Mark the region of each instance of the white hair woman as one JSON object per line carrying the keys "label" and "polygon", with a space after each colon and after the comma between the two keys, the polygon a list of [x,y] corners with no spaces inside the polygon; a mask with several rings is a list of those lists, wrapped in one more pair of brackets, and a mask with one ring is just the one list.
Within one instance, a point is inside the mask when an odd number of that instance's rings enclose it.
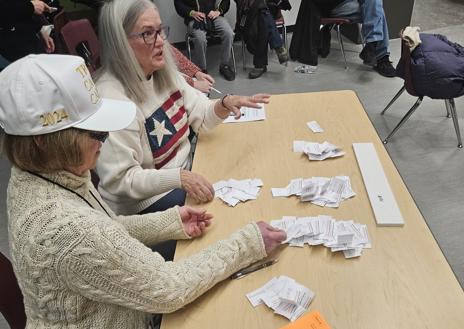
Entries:
{"label": "white hair woman", "polygon": [[7,198],[10,244],[13,267],[23,294],[28,328],[122,328],[147,328],[148,314],[171,312],[189,303],[238,269],[262,258],[278,246],[286,235],[262,222],[249,224],[229,237],[179,262],[167,262],[158,254],[146,247],[164,239],[188,239],[201,235],[209,224],[212,217],[203,211],[188,207],[176,207],[163,212],[130,216],[116,216],[102,199],[91,183],[89,171],[95,164],[102,144],[108,136],[107,132],[123,128],[134,119],[135,105],[128,103],[100,98],[83,60],[79,57],[60,55],[31,55],[13,63],[0,73],[0,125],[4,130],[2,148],[13,164]]}
{"label": "white hair woman", "polygon": [[129,127],[111,135],[101,151],[101,157],[97,164],[97,171],[100,178],[99,189],[103,197],[116,213],[126,214],[143,213],[162,210],[177,204],[184,204],[185,192],[199,202],[209,202],[214,196],[214,190],[210,182],[202,176],[188,170],[190,149],[189,130],[195,132],[211,129],[223,121],[232,112],[239,118],[241,106],[258,107],[258,103],[268,103],[269,95],[259,94],[252,97],[227,95],[220,100],[212,101],[186,83],[177,70],[173,62],[166,39],[166,28],[163,24],[156,6],[150,0],[114,0],[105,3],[101,9],[99,23],[99,34],[102,51],[102,74],[96,82],[103,96],[124,100],[131,100],[137,104],[137,113],[136,118]]}

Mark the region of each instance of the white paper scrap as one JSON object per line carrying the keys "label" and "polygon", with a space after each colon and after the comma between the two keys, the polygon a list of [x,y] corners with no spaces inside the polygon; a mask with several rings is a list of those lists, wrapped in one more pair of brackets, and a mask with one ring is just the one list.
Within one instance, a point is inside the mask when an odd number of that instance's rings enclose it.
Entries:
{"label": "white paper scrap", "polygon": [[260,179],[248,179],[240,180],[230,179],[227,181],[222,180],[212,184],[215,191],[215,196],[219,198],[229,205],[233,207],[239,203],[239,202],[243,202],[256,199],[263,184]]}
{"label": "white paper scrap", "polygon": [[259,104],[260,108],[241,107],[240,111],[241,111],[242,115],[239,119],[235,119],[234,114],[232,113],[222,122],[225,123],[236,123],[243,122],[258,121],[265,120],[266,118],[264,104],[260,103],[262,104]]}
{"label": "white paper scrap", "polygon": [[324,132],[324,131],[319,124],[315,121],[311,121],[307,123],[308,127],[315,133],[320,133]]}

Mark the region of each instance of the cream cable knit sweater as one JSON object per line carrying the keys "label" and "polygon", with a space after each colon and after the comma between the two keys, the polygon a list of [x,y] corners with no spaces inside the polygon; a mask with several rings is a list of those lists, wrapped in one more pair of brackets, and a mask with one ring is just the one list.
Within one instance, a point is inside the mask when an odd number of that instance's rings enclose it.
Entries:
{"label": "cream cable knit sweater", "polygon": [[[256,224],[250,224],[230,236],[227,240],[219,241],[195,255],[177,262],[165,262],[162,257],[145,246],[167,239],[187,239],[177,209],[139,216],[115,216],[102,200],[91,184],[89,175],[80,177],[64,172],[44,176],[77,192],[92,204],[92,208],[76,195],[56,185],[14,167],[9,184],[7,200],[10,246],[14,269],[24,296],[27,319],[27,328],[146,328],[147,313],[170,313],[189,303],[220,281],[239,269],[266,256],[261,234]],[[112,217],[106,215],[90,192],[95,195]]]}

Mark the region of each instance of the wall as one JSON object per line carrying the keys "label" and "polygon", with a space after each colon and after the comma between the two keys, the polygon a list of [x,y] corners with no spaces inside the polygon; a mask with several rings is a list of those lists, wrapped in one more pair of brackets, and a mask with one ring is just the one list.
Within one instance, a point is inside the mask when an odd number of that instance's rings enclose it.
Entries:
{"label": "wall", "polygon": [[[171,43],[182,42],[185,40],[185,36],[186,28],[181,17],[179,17],[175,10],[174,5],[174,0],[154,0],[159,9],[163,23],[170,26],[170,31],[169,40]],[[296,19],[299,7],[301,0],[289,0],[292,5],[292,10],[283,12],[286,23],[286,25],[291,25],[295,24]],[[226,17],[230,22],[232,26],[235,26],[236,9],[235,2],[231,0],[231,8],[226,15]]]}

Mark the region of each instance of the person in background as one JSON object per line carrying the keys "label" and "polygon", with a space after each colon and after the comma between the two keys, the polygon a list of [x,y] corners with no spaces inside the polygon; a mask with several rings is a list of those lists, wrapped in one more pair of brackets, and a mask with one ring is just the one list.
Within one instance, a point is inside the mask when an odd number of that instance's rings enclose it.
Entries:
{"label": "person in background", "polygon": [[116,216],[100,196],[91,183],[89,170],[94,167],[109,131],[114,131],[129,125],[135,116],[135,107],[133,103],[101,98],[81,57],[66,55],[30,55],[11,64],[0,73],[0,125],[4,131],[1,148],[13,165],[7,193],[8,232],[13,268],[23,295],[27,321],[26,328],[58,328],[69,329],[105,328],[110,329],[147,328],[152,313],[169,313],[183,307],[238,270],[265,257],[275,250],[286,237],[285,232],[273,228],[265,222],[250,223],[225,239],[211,245],[195,254],[175,262],[167,262],[158,254],[146,247],[165,239],[190,239],[203,235],[213,217],[205,211],[189,207],[176,207],[163,212],[130,216]]}
{"label": "person in background", "polygon": [[12,1],[8,0],[0,0],[0,54],[10,62],[12,62],[26,55],[33,53],[50,53],[54,52],[55,46],[53,41],[48,32],[41,29],[44,24],[48,24],[42,15],[52,11],[51,7],[44,2],[39,0],[16,0]]}
{"label": "person in background", "polygon": [[181,53],[178,49],[171,45],[170,49],[175,59],[178,69],[184,76],[188,84],[204,93],[209,93],[215,82],[214,78],[207,74],[201,71],[201,69],[192,62]]}
{"label": "person in background", "polygon": [[174,0],[175,9],[180,16],[183,17],[189,33],[191,34],[194,47],[192,51],[192,59],[195,64],[200,67],[203,72],[207,71],[206,49],[207,45],[207,33],[213,33],[219,35],[221,42],[221,57],[219,69],[220,74],[227,80],[231,81],[235,79],[235,73],[231,65],[231,50],[234,38],[234,33],[229,23],[224,17],[230,6],[230,0]]}
{"label": "person in background", "polygon": [[259,107],[258,103],[268,103],[269,95],[261,94],[251,96],[226,95],[220,100],[210,100],[202,93],[188,85],[179,73],[173,61],[163,25],[156,6],[150,0],[113,0],[105,3],[101,10],[99,25],[102,69],[96,81],[102,96],[132,101],[137,104],[137,116],[130,126],[123,130],[111,134],[107,142],[102,148],[97,170],[100,180],[99,189],[103,197],[116,213],[123,214],[143,213],[163,210],[184,202],[186,192],[197,202],[209,202],[214,196],[214,190],[210,182],[201,175],[188,170],[191,160],[189,156],[190,151],[189,130],[195,131],[212,129],[233,113],[237,118],[241,116],[240,106]]}
{"label": "person in background", "polygon": [[275,23],[277,16],[281,14],[280,10],[290,10],[291,6],[288,1],[266,0],[235,0],[237,5],[237,16],[238,28],[246,44],[247,48],[253,55],[253,63],[254,67],[249,73],[248,78],[253,79],[258,78],[267,71],[268,59],[268,47],[275,50],[277,56],[280,64],[284,64],[288,62],[289,58],[288,53]]}

